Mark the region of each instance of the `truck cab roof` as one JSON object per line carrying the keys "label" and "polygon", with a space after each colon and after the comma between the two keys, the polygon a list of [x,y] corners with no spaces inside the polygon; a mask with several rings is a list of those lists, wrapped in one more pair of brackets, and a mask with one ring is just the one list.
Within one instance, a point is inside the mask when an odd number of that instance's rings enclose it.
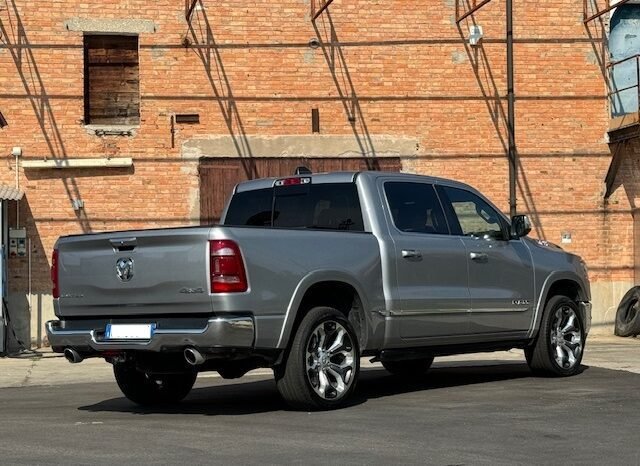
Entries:
{"label": "truck cab roof", "polygon": [[356,178],[361,177],[366,177],[373,181],[380,177],[401,179],[407,181],[413,179],[430,182],[434,184],[442,184],[450,186],[456,186],[477,191],[470,186],[463,183],[443,178],[405,173],[378,171],[345,171],[343,172],[331,172],[304,174],[281,177],[274,177],[245,181],[238,184],[235,189],[234,193],[243,192],[273,187],[278,180],[294,178],[311,178],[314,184],[346,183],[355,182]]}

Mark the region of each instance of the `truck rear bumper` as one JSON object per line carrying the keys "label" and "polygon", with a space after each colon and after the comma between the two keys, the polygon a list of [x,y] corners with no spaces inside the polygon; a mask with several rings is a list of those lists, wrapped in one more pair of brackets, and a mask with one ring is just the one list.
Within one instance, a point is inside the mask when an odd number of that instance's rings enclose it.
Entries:
{"label": "truck rear bumper", "polygon": [[65,329],[61,320],[47,321],[46,328],[49,342],[55,351],[61,352],[68,347],[80,350],[110,351],[117,350],[141,350],[158,352],[162,351],[181,350],[189,346],[201,348],[250,348],[254,345],[255,333],[255,326],[252,317],[209,318],[206,326],[202,328],[184,329],[174,329],[168,328],[156,329],[150,340],[113,340],[104,338],[104,332],[93,329]]}

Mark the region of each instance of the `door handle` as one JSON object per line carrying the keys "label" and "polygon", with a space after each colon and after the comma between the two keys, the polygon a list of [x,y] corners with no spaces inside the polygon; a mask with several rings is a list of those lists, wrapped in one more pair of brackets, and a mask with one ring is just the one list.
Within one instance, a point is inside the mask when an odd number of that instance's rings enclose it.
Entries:
{"label": "door handle", "polygon": [[405,258],[421,258],[422,256],[421,252],[417,250],[409,249],[403,249],[402,252],[402,257]]}
{"label": "door handle", "polygon": [[122,252],[128,251],[132,251],[136,248],[137,244],[137,238],[133,237],[126,238],[120,238],[110,239],[109,241],[114,250]]}
{"label": "door handle", "polygon": [[469,256],[471,260],[478,262],[487,262],[488,260],[488,255],[485,253],[471,252]]}

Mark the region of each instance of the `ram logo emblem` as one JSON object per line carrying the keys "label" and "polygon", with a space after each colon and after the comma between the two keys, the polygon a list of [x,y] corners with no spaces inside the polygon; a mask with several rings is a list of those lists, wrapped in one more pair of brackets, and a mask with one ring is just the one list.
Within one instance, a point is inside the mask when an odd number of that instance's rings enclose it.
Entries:
{"label": "ram logo emblem", "polygon": [[123,282],[127,282],[131,280],[134,274],[134,262],[132,258],[119,258],[116,263],[116,273],[118,278]]}

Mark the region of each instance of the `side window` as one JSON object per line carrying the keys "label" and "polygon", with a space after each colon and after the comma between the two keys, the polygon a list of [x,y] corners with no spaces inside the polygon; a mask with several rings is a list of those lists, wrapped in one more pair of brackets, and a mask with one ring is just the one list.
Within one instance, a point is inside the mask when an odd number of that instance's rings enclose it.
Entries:
{"label": "side window", "polygon": [[500,217],[497,211],[481,198],[474,194],[462,189],[447,187],[443,187],[438,189],[445,194],[446,201],[450,204],[452,210],[451,214],[455,217],[459,225],[452,226],[453,231],[458,230],[459,234],[479,238],[504,240],[505,236]]}
{"label": "side window", "polygon": [[397,182],[385,182],[384,187],[385,193],[395,226],[401,231],[410,232],[448,235],[449,231],[443,211],[435,191],[432,185],[423,183]]}
{"label": "side window", "polygon": [[356,186],[352,183],[334,183],[325,184],[276,188],[273,217],[273,226],[284,228],[302,228],[331,230],[364,231],[364,224]]}
{"label": "side window", "polygon": [[238,226],[271,226],[271,220],[273,189],[271,188],[255,190],[237,193],[232,197],[224,223],[225,225]]}

